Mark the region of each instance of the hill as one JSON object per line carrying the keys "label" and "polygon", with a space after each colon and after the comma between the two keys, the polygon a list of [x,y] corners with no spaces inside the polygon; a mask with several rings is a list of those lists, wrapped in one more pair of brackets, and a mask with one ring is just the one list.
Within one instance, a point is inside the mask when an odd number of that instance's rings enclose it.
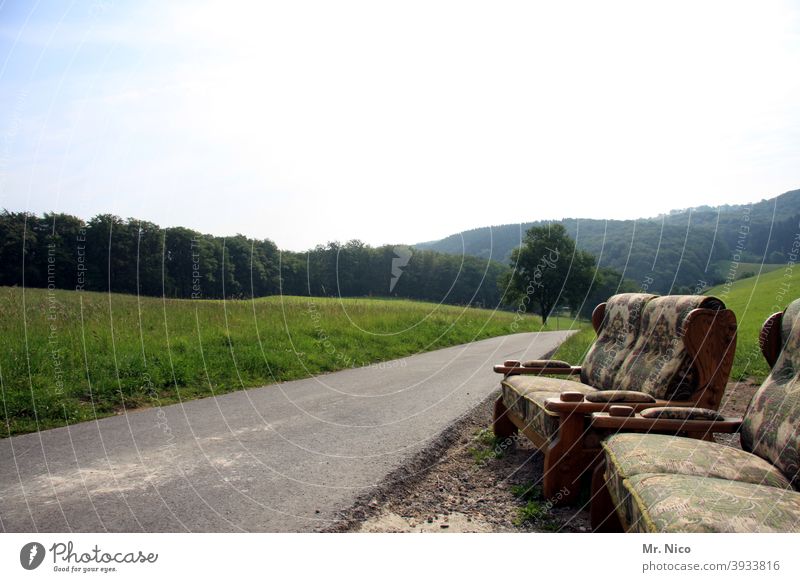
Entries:
{"label": "hill", "polygon": [[[735,258],[740,262],[775,264],[785,262],[792,251],[795,237],[800,235],[800,190],[794,190],[773,198],[746,205],[727,205],[716,208],[705,206],[673,211],[666,215],[635,220],[608,220],[565,218],[559,222],[565,226],[580,248],[596,255],[600,266],[616,269],[639,286],[660,293],[686,292],[725,281],[730,274],[723,262]],[[512,250],[518,246],[527,228],[555,221],[539,221],[517,224],[479,228],[452,235],[438,241],[419,243],[415,248],[459,255],[464,254],[507,263]],[[736,279],[743,271],[740,264],[732,278]]]}
{"label": "hill", "polygon": [[[515,332],[549,329],[533,316],[404,300],[370,299],[341,299],[277,296],[253,300],[201,301],[137,297],[133,295],[0,287],[0,384],[2,399],[0,436],[75,423],[142,406],[154,406],[394,359],[417,353]],[[570,322],[551,320],[552,329],[568,326]]]}

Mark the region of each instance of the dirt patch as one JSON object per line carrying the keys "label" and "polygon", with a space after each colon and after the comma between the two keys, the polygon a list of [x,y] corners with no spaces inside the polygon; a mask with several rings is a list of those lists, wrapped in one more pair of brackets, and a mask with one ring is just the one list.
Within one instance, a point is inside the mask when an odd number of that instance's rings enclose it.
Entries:
{"label": "dirt patch", "polygon": [[[517,439],[513,447],[499,447],[488,430],[491,422],[494,395],[439,436],[435,444],[419,455],[408,466],[388,477],[384,484],[342,516],[340,521],[328,531],[373,532],[590,532],[588,505],[585,500],[570,507],[558,507],[541,496],[541,480],[543,472],[543,457],[526,438]],[[728,383],[720,409],[727,416],[742,416],[758,386],[751,381]],[[738,435],[715,435],[718,442],[739,448]]]}
{"label": "dirt patch", "polygon": [[588,511],[582,507],[557,508],[541,497],[541,479],[543,472],[543,457],[526,438],[521,439],[498,455],[498,448],[489,431],[494,395],[457,423],[446,437],[447,443],[424,465],[418,462],[416,467],[401,478],[393,477],[368,499],[364,499],[345,515],[333,531],[380,532],[515,532],[589,531]]}

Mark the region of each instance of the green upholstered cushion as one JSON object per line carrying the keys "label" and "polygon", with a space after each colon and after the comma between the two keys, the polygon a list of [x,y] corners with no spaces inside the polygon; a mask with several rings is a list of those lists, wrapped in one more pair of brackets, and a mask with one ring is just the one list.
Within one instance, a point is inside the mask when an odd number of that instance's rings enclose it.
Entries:
{"label": "green upholstered cushion", "polygon": [[656,399],[646,393],[635,391],[611,390],[603,390],[587,395],[585,399],[590,402],[602,403],[605,402],[630,402],[641,403],[656,402]]}
{"label": "green upholstered cushion", "polygon": [[679,474],[723,479],[763,485],[780,489],[791,489],[790,483],[778,469],[759,457],[741,450],[713,442],[659,434],[620,433],[603,440],[602,446],[606,454],[606,479],[611,496],[624,523],[630,525],[634,510],[633,501],[623,483],[628,479],[639,474]]}
{"label": "green upholstered cushion", "polygon": [[762,532],[783,533],[800,532],[800,492],[738,481],[688,475],[668,474],[639,474],[625,481],[625,488],[630,492],[633,503],[628,530],[641,532],[732,533],[758,533]]}
{"label": "green upholstered cushion", "polygon": [[647,409],[640,412],[641,416],[647,418],[657,418],[677,420],[693,420],[720,421],[726,418],[714,410],[709,409],[686,407],[679,407],[673,406],[671,407],[656,407]]}

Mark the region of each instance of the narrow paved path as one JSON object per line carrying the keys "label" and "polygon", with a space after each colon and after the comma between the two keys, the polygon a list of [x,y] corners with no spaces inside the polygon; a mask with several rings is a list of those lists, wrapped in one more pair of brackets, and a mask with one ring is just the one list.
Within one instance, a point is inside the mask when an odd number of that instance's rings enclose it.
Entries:
{"label": "narrow paved path", "polygon": [[497,389],[499,377],[491,371],[491,364],[510,358],[537,358],[556,347],[570,332],[511,335],[448,348],[382,364],[155,409],[150,409],[44,432],[0,440],[0,531],[311,531],[325,527],[355,500],[433,441],[441,431]]}

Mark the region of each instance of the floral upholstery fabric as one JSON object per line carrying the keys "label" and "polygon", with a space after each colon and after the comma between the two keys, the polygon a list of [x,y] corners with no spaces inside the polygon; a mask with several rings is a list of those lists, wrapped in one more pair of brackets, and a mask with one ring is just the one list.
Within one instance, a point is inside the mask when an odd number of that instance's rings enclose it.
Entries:
{"label": "floral upholstery fabric", "polygon": [[701,408],[683,407],[661,407],[651,408],[641,411],[640,415],[645,418],[657,418],[675,420],[694,420],[717,421],[725,420],[724,416],[714,410]]}
{"label": "floral upholstery fabric", "polygon": [[507,387],[521,395],[525,395],[534,392],[554,392],[559,393],[567,391],[576,391],[585,394],[595,392],[596,390],[577,381],[563,378],[554,378],[536,375],[515,375],[504,378],[501,383],[503,387]]}
{"label": "floral upholstery fabric", "polygon": [[784,312],[781,325],[781,337],[783,348],[770,374],[754,396],[744,417],[741,432],[742,448],[768,460],[778,467],[792,482],[795,488],[800,488],[800,381],[797,376],[800,371],[800,300],[795,300]]}
{"label": "floral upholstery fabric", "polygon": [[744,451],[713,442],[666,435],[650,434],[620,433],[605,439],[602,446],[606,454],[606,467],[605,476],[609,492],[626,527],[630,527],[632,516],[636,514],[634,500],[625,484],[630,478],[644,474],[666,474],[705,477],[735,481],[783,489],[792,489],[789,481],[772,465],[760,458]]}
{"label": "floral upholstery fabric", "polygon": [[730,533],[761,532],[785,533],[800,532],[800,493],[787,489],[780,489],[763,485],[699,476],[675,474],[645,474],[637,475],[625,481],[624,485],[633,501],[630,507],[630,514],[625,517],[629,531],[666,533],[673,532],[701,533],[724,532]]}
{"label": "floral upholstery fabric", "polygon": [[557,398],[561,392],[531,392],[524,396],[519,394],[509,387],[504,385],[502,392],[503,404],[518,417],[529,427],[545,439],[550,439],[557,433],[559,425],[559,416],[544,410],[544,401],[549,398]]}
{"label": "floral upholstery fabric", "polygon": [[586,395],[585,399],[590,402],[600,403],[607,402],[625,402],[652,403],[657,401],[651,396],[642,392],[615,390],[605,390],[596,392]]}
{"label": "floral upholstery fabric", "polygon": [[702,308],[719,310],[724,309],[724,303],[713,297],[691,295],[662,296],[653,299],[646,304],[643,311],[640,331],[633,347],[620,368],[614,388],[624,390],[638,390],[664,400],[688,400],[698,388],[693,359],[688,353],[683,339],[685,318],[693,309]]}
{"label": "floral upholstery fabric", "polygon": [[547,398],[557,398],[561,393],[569,391],[587,394],[596,392],[596,390],[577,381],[533,375],[513,375],[505,378],[501,384],[501,392],[504,405],[544,438],[548,439],[555,435],[558,430],[559,418],[557,414],[550,413],[544,409],[544,404]]}
{"label": "floral upholstery fabric", "polygon": [[637,293],[625,293],[611,296],[606,303],[605,315],[596,340],[585,356],[581,371],[581,382],[601,390],[614,389],[618,370],[632,348],[639,332],[644,307],[656,296],[651,294]]}

